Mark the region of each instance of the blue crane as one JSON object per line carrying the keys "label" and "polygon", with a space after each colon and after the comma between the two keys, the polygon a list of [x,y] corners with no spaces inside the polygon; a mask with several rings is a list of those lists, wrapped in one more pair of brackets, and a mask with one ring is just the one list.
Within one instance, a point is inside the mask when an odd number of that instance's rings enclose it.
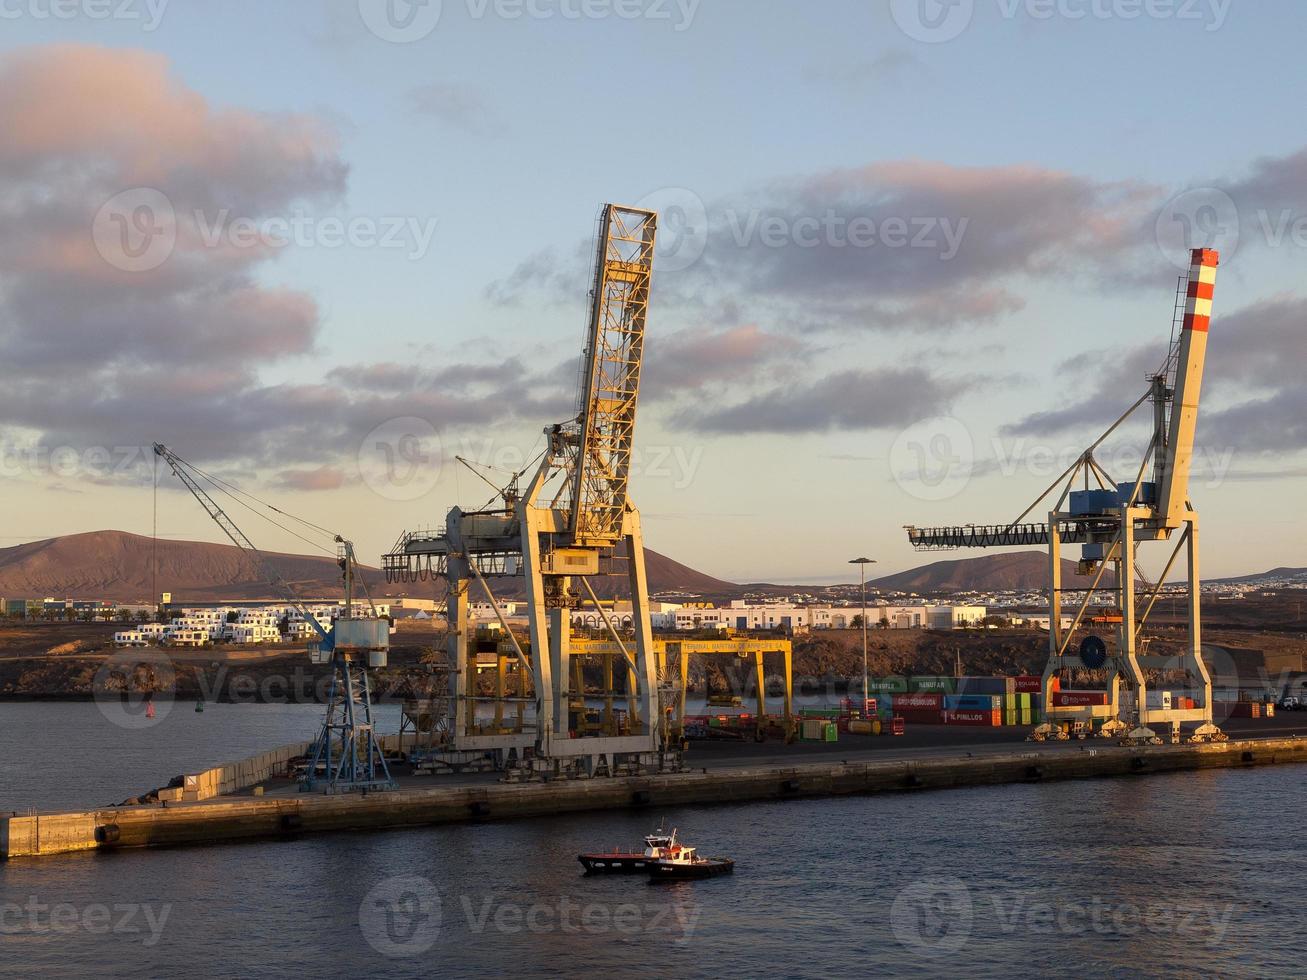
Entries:
{"label": "blue crane", "polygon": [[396,788],[374,730],[369,668],[386,666],[389,643],[389,620],[379,617],[363,583],[371,616],[354,616],[353,588],[357,567],[353,543],[336,534],[337,559],[342,569],[345,586],[344,612],[326,629],[291,588],[282,575],[199,482],[205,480],[221,491],[221,484],[158,442],[152,447],[236,546],[254,559],[271,586],[298,610],[317,635],[308,646],[311,662],[332,667],[325,719],[301,784],[303,791],[333,793],[378,791]]}

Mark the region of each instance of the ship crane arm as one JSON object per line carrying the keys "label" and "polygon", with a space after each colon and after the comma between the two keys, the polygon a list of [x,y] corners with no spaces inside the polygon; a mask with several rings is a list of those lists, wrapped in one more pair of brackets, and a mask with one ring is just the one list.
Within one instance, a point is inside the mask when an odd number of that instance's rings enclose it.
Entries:
{"label": "ship crane arm", "polygon": [[[295,594],[284,578],[227,513],[200,484],[193,474],[194,467],[161,443],[153,443],[153,452],[166,461],[172,471],[198,501],[208,514],[234,544],[253,558],[271,586],[296,607],[317,633],[322,643],[331,644],[330,635]],[[347,560],[352,560],[352,548],[349,548]]]}
{"label": "ship crane arm", "polygon": [[608,203],[601,213],[578,413],[579,429],[570,479],[571,507],[570,523],[575,545],[583,546],[613,546],[621,536],[628,503],[629,478],[656,236],[657,213]]}

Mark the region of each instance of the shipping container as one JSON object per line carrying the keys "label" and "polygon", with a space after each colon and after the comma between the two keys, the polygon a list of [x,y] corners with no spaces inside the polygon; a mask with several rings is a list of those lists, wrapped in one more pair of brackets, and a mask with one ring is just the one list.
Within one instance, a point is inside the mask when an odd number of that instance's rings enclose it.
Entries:
{"label": "shipping container", "polygon": [[824,736],[824,730],[827,723],[821,719],[814,719],[810,718],[801,720],[800,733],[802,739],[806,741],[822,741]]}
{"label": "shipping container", "polygon": [[953,710],[944,712],[945,724],[993,727],[1000,727],[1003,723],[1003,716],[1001,711]]}
{"label": "shipping container", "polygon": [[1095,706],[1108,704],[1108,693],[1099,691],[1061,691],[1053,695],[1053,707],[1062,707]]}
{"label": "shipping container", "polygon": [[958,679],[955,690],[957,694],[994,695],[1002,696],[1015,693],[1015,677],[964,677]]}
{"label": "shipping container", "polygon": [[923,676],[908,677],[907,687],[909,693],[931,693],[950,694],[955,692],[955,678],[948,676]]}
{"label": "shipping container", "polygon": [[889,676],[891,677],[876,678],[872,679],[870,686],[873,691],[878,691],[882,693],[904,693],[908,692],[907,679],[902,676]]}
{"label": "shipping container", "polygon": [[949,710],[1003,710],[1003,695],[978,694],[957,694],[944,696],[944,709]]}
{"label": "shipping container", "polygon": [[799,709],[799,717],[808,718],[817,718],[834,719],[839,717],[842,713],[841,708],[831,707],[803,707]]}
{"label": "shipping container", "polygon": [[919,710],[923,709],[937,711],[941,710],[944,705],[945,695],[932,693],[911,693],[892,695],[891,705],[896,710]]}
{"label": "shipping container", "polygon": [[940,710],[920,709],[895,710],[893,717],[903,719],[914,724],[937,725],[944,723],[943,712]]}

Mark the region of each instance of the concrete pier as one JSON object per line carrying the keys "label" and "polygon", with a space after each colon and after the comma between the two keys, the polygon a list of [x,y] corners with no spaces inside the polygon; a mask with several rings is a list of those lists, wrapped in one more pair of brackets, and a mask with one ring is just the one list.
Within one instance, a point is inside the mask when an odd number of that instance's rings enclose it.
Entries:
{"label": "concrete pier", "polygon": [[1307,762],[1307,737],[1243,739],[1226,743],[1130,748],[1092,742],[1006,748],[984,753],[945,752],[925,757],[854,760],[805,759],[790,765],[727,766],[684,773],[529,784],[435,782],[431,787],[372,795],[326,796],[302,794],[258,797],[219,796],[209,800],[0,818],[0,856],[10,859],[119,848],[196,845],[253,838],[283,838],[307,833],[374,830],[624,808],[743,802],[1087,778],[1139,776],[1201,769],[1246,767]]}

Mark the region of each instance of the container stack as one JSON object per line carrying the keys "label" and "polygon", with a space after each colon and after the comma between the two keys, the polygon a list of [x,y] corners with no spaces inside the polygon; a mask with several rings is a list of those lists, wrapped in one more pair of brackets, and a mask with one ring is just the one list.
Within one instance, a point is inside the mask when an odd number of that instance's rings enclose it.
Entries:
{"label": "container stack", "polygon": [[[942,693],[919,691],[890,695],[888,707],[893,717],[900,717],[911,723],[934,725],[949,724],[980,725],[991,727],[1039,724],[1041,716],[1040,678],[989,677],[933,678],[935,687],[953,687],[956,693]],[[1022,691],[1018,687],[1035,688]]]}

